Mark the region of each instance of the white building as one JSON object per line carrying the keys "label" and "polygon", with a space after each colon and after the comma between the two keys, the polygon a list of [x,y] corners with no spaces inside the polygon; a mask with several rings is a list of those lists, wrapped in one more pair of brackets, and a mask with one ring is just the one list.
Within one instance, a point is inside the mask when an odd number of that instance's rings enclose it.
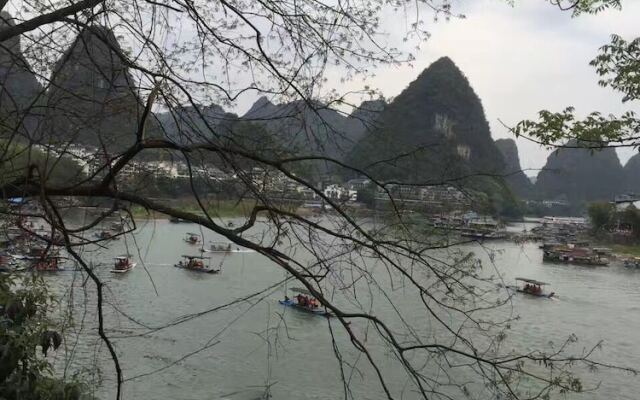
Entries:
{"label": "white building", "polygon": [[357,190],[352,190],[336,184],[332,184],[327,186],[323,191],[325,196],[330,199],[340,200],[355,201],[357,200],[357,194],[358,194]]}

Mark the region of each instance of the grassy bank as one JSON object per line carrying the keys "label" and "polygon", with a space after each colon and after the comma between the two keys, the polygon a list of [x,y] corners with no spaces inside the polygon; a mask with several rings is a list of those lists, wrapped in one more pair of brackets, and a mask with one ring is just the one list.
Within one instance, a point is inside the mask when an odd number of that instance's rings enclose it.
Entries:
{"label": "grassy bank", "polygon": [[640,257],[640,244],[623,245],[621,244],[611,244],[606,246],[611,248],[615,254],[619,255],[636,257]]}

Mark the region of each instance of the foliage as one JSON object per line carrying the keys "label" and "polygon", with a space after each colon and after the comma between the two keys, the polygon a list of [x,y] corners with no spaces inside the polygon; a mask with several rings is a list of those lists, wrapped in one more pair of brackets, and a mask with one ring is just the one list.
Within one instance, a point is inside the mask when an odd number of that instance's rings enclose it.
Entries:
{"label": "foliage", "polygon": [[596,14],[608,9],[621,9],[622,5],[622,0],[555,0],[551,0],[551,4],[557,4],[562,10],[571,10],[574,17],[584,13],[591,14]]}
{"label": "foliage", "polygon": [[630,228],[635,240],[640,239],[640,212],[637,208],[631,205],[621,213],[620,218],[620,223]]}
{"label": "foliage", "polygon": [[588,213],[591,223],[592,228],[594,232],[600,232],[604,230],[610,223],[614,214],[615,208],[611,203],[603,202],[597,202],[589,204],[588,209]]}
{"label": "foliage", "polygon": [[19,176],[29,173],[29,168],[37,168],[38,172],[43,175],[38,177],[51,184],[69,183],[82,179],[84,175],[78,163],[69,156],[61,157],[45,152],[41,149],[28,146],[22,143],[14,143],[0,140],[0,179],[0,183],[4,182],[8,182]]}
{"label": "foliage", "polygon": [[35,275],[18,280],[13,276],[0,273],[0,398],[10,400],[73,400],[81,398],[82,386],[75,382],[68,383],[52,376],[51,366],[46,357],[48,352],[59,349],[62,339],[47,316],[54,302],[47,292],[44,282]]}
{"label": "foliage", "polygon": [[366,205],[370,208],[375,208],[375,201],[376,189],[374,185],[370,184],[365,187],[359,190],[357,196],[357,201],[362,203]]}

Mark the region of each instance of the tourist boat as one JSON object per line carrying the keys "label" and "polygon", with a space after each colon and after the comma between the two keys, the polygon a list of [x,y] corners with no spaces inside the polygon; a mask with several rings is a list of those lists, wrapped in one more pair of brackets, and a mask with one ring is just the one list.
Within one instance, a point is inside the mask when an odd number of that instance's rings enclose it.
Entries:
{"label": "tourist boat", "polygon": [[292,299],[287,296],[286,295],[284,300],[279,300],[279,304],[284,306],[291,307],[303,312],[327,317],[331,317],[333,315],[324,309],[322,309],[320,304],[310,292],[303,288],[292,288],[291,291],[297,293]]}
{"label": "tourist boat", "polygon": [[121,222],[115,222],[111,223],[110,227],[113,232],[115,232],[119,233],[124,232],[125,228],[125,224],[122,220]]}
{"label": "tourist boat", "polygon": [[183,259],[173,266],[177,268],[187,269],[196,272],[201,272],[205,273],[216,274],[220,272],[220,269],[211,269],[205,262],[205,260],[209,260],[209,258],[201,257],[199,256],[183,255]]}
{"label": "tourist boat", "polygon": [[254,252],[254,250],[243,248],[236,245],[230,242],[216,241],[211,241],[211,244],[209,248],[204,250],[205,252],[220,253],[245,253]]}
{"label": "tourist boat", "polygon": [[131,261],[131,255],[123,255],[114,258],[115,262],[114,263],[114,268],[109,272],[116,273],[125,273],[131,270],[136,267],[137,263]]}
{"label": "tourist boat", "polygon": [[59,260],[62,257],[54,256],[47,256],[43,257],[38,257],[32,266],[35,271],[42,272],[55,272],[64,271],[64,268],[60,265]]}
{"label": "tourist boat", "polygon": [[187,223],[190,221],[187,221],[187,220],[175,217],[170,217],[169,220],[172,223]]}
{"label": "tourist boat", "polygon": [[104,240],[116,240],[119,238],[118,237],[108,230],[100,230],[102,231],[98,232],[95,234],[96,238]]}
{"label": "tourist boat", "polygon": [[640,257],[633,257],[624,260],[624,266],[627,268],[640,268]]}
{"label": "tourist boat", "polygon": [[587,247],[582,247],[571,244],[565,245],[551,246],[543,250],[543,261],[557,262],[577,264],[588,265],[605,266],[609,264],[608,258],[604,257],[599,253]]}
{"label": "tourist boat", "polygon": [[527,278],[515,278],[516,285],[510,287],[518,292],[538,297],[552,298],[556,294],[553,292],[548,293],[544,291],[544,287],[547,283]]}
{"label": "tourist boat", "polygon": [[184,240],[186,242],[193,245],[200,243],[202,241],[200,235],[195,233],[186,233]]}

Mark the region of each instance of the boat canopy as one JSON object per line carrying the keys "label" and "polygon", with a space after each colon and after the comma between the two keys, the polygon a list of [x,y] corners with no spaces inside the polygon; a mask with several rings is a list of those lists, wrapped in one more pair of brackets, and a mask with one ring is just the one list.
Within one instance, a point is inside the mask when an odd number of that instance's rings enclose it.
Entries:
{"label": "boat canopy", "polygon": [[122,255],[114,257],[115,261],[116,260],[128,259],[132,257],[130,254],[125,254],[127,255]]}
{"label": "boat canopy", "polygon": [[197,233],[187,232],[186,235],[201,236]]}
{"label": "boat canopy", "polygon": [[293,292],[295,292],[308,295],[313,295],[310,291],[304,288],[299,288],[296,287],[289,289]]}
{"label": "boat canopy", "polygon": [[192,259],[210,259],[210,257],[206,257],[190,255],[182,255],[183,258]]}
{"label": "boat canopy", "polygon": [[519,277],[514,279],[517,281],[522,281],[527,283],[541,286],[548,285],[548,283],[543,282],[532,279],[526,278],[521,278]]}

